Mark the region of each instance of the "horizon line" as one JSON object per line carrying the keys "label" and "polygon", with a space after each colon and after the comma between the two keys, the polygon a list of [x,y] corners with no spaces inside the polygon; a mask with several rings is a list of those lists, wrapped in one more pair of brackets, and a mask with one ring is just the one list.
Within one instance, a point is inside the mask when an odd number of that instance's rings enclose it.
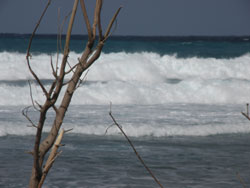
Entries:
{"label": "horizon line", "polygon": [[[175,37],[196,38],[213,38],[211,37],[218,38],[239,38],[250,37],[250,35],[113,35],[109,37],[138,37],[147,38],[153,37],[155,38],[160,37],[158,38],[167,37],[171,38],[170,37],[176,38]],[[12,36],[16,35],[17,36],[29,36],[33,33],[0,33],[0,36],[7,35]],[[58,34],[52,33],[38,33],[35,35],[40,36],[58,36]],[[86,34],[73,34],[70,36],[88,37],[88,35]],[[66,36],[66,34],[61,34],[62,37]]]}

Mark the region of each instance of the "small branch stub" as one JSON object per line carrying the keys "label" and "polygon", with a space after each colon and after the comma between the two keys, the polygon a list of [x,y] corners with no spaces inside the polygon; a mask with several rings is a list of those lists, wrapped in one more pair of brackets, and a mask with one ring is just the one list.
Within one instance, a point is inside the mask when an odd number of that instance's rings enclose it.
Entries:
{"label": "small branch stub", "polygon": [[246,106],[246,114],[245,112],[241,112],[244,117],[246,117],[250,122],[249,111],[249,103],[247,103]]}

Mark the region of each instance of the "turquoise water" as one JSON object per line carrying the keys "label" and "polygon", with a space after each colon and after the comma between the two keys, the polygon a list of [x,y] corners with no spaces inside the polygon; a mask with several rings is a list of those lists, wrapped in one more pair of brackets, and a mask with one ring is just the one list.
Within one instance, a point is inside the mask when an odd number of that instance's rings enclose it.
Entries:
{"label": "turquoise water", "polygon": [[[202,57],[209,58],[207,57],[222,58],[231,58],[241,56],[249,52],[250,50],[250,37],[150,37],[130,36],[124,37],[114,36],[109,39],[106,43],[105,47],[103,50],[104,53],[119,52],[135,53],[136,52],[152,52],[157,53],[161,55],[171,55],[175,54],[179,57]],[[25,53],[27,48],[30,35],[8,35],[0,34],[0,51],[8,51]],[[32,47],[32,51],[38,53],[57,53],[57,35],[37,35],[33,43]],[[71,45],[71,51],[81,53],[87,40],[87,36],[72,36]],[[63,47],[65,36],[63,36],[61,41]]]}
{"label": "turquoise water", "polygon": [[[105,133],[112,121],[108,114],[111,100],[113,105],[112,110],[113,114],[131,139],[145,161],[165,187],[181,188],[242,187],[237,174],[241,176],[247,186],[250,185],[249,171],[250,161],[250,122],[243,117],[240,112],[245,110],[245,104],[250,101],[250,42],[250,37],[112,37],[107,43],[99,60],[90,68],[85,84],[76,91],[62,127],[66,129],[74,128],[71,132],[65,135],[62,148],[63,152],[56,161],[45,182],[45,187],[95,187],[106,188],[114,187],[135,188],[158,187],[137,159],[129,145],[116,127],[112,127]],[[35,129],[27,126],[29,122],[22,116],[21,112],[24,107],[31,105],[28,81],[30,79],[34,99],[40,103],[44,102],[44,96],[28,71],[25,59],[25,54],[29,37],[25,35],[2,35],[0,37],[0,142],[0,187],[27,187],[31,170],[32,158],[27,152],[33,149]],[[32,47],[32,54],[31,65],[47,87],[52,81],[50,62],[51,55],[54,63],[56,62],[57,43],[56,36],[37,36]],[[69,57],[69,63],[74,64],[79,56],[86,40],[85,36],[73,36],[71,43],[71,53]],[[47,135],[53,120],[53,112],[49,112],[44,130]],[[38,117],[37,111],[31,110],[29,114],[36,122]]]}

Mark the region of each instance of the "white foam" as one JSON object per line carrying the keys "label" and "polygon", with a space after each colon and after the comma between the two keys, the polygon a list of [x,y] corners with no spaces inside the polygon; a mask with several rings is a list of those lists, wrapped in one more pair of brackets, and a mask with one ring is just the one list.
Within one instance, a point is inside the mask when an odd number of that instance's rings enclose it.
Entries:
{"label": "white foam", "polygon": [[[114,116],[123,129],[129,136],[138,137],[148,136],[157,137],[180,136],[203,136],[227,134],[246,134],[250,133],[250,128],[249,123],[240,113],[240,111],[244,110],[244,106],[238,105],[206,105],[184,104],[168,104],[166,105],[114,105],[112,109]],[[119,135],[121,134],[118,128],[114,124],[111,128],[112,121],[108,114],[109,110],[109,106],[97,105],[80,105],[78,106],[72,106],[68,111],[62,126],[65,129],[73,129],[70,133],[93,135],[104,136],[105,134],[110,135]],[[29,123],[21,114],[22,107],[12,106],[14,107],[3,107],[0,116],[0,136],[13,135],[18,135],[22,136],[35,134],[36,128],[28,127]],[[53,119],[54,112],[50,111],[47,116],[44,131],[47,132],[50,130]],[[29,115],[36,124],[38,113],[30,109]]]}
{"label": "white foam", "polygon": [[[202,125],[190,126],[164,125],[166,126],[149,125],[143,124],[145,125],[131,124],[122,124],[123,129],[128,136],[137,137],[149,136],[156,137],[181,136],[205,136],[227,134],[250,133],[250,127],[248,124],[226,125]],[[106,133],[108,125],[86,125],[86,126],[67,124],[62,125],[65,129],[69,129],[74,128],[70,133],[82,134],[103,136],[105,135],[121,135],[121,133],[116,126],[110,127]],[[27,127],[27,126],[23,124],[13,125],[0,125],[0,136],[13,135],[25,136],[26,135],[35,135],[35,129],[31,127]],[[49,132],[49,126],[45,126],[44,132]]]}
{"label": "white foam", "polygon": [[[151,104],[178,103],[203,103],[207,104],[222,103],[245,103],[250,101],[250,81],[249,77],[250,67],[250,54],[246,54],[240,57],[229,59],[201,58],[196,57],[186,58],[178,58],[174,56],[167,55],[161,56],[155,53],[129,53],[121,52],[117,53],[102,54],[100,58],[91,68],[87,76],[87,83],[78,89],[73,98],[72,104],[106,104],[111,101],[116,104]],[[27,67],[25,58],[25,54],[5,52],[0,52],[1,59],[0,60],[1,71],[0,80],[0,105],[26,105],[30,104],[29,88],[28,84],[21,85],[4,83],[7,80],[23,80],[32,79]],[[31,64],[33,68],[38,74],[41,79],[52,79],[50,63],[50,56],[46,54],[32,55]],[[33,97],[37,100],[42,102],[44,97],[41,91],[37,86],[33,85]],[[69,62],[77,62],[77,58],[81,55],[74,52],[70,54]],[[56,54],[52,54],[54,63],[56,60]]]}

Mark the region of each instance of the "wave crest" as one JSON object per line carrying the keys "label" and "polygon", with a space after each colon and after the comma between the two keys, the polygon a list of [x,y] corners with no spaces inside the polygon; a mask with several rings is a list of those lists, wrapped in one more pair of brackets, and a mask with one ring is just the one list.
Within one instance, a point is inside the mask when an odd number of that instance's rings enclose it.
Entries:
{"label": "wave crest", "polygon": [[[156,53],[150,53],[146,52],[140,53],[130,53],[121,52],[117,53],[102,54],[100,58],[90,69],[84,86],[79,88],[74,97],[73,104],[106,104],[110,101],[116,104],[148,104],[179,103],[245,103],[249,101],[250,85],[249,73],[250,71],[250,54],[246,54],[240,57],[229,59],[201,58],[196,57],[184,58],[177,58],[176,56],[166,55],[162,56]],[[2,67],[2,73],[0,76],[0,87],[1,91],[0,98],[0,105],[25,105],[30,104],[29,91],[27,80],[32,78],[26,65],[25,55],[20,53],[1,52],[0,66]],[[49,80],[53,79],[51,72],[50,61],[50,56],[46,54],[37,54],[32,57],[31,64],[33,68],[40,78],[44,80],[46,85]],[[43,101],[44,99],[42,94],[37,86],[33,85],[34,98],[39,101]],[[69,62],[77,62],[77,58],[81,55],[74,52],[70,54]],[[54,62],[56,61],[56,54],[52,55]]]}

